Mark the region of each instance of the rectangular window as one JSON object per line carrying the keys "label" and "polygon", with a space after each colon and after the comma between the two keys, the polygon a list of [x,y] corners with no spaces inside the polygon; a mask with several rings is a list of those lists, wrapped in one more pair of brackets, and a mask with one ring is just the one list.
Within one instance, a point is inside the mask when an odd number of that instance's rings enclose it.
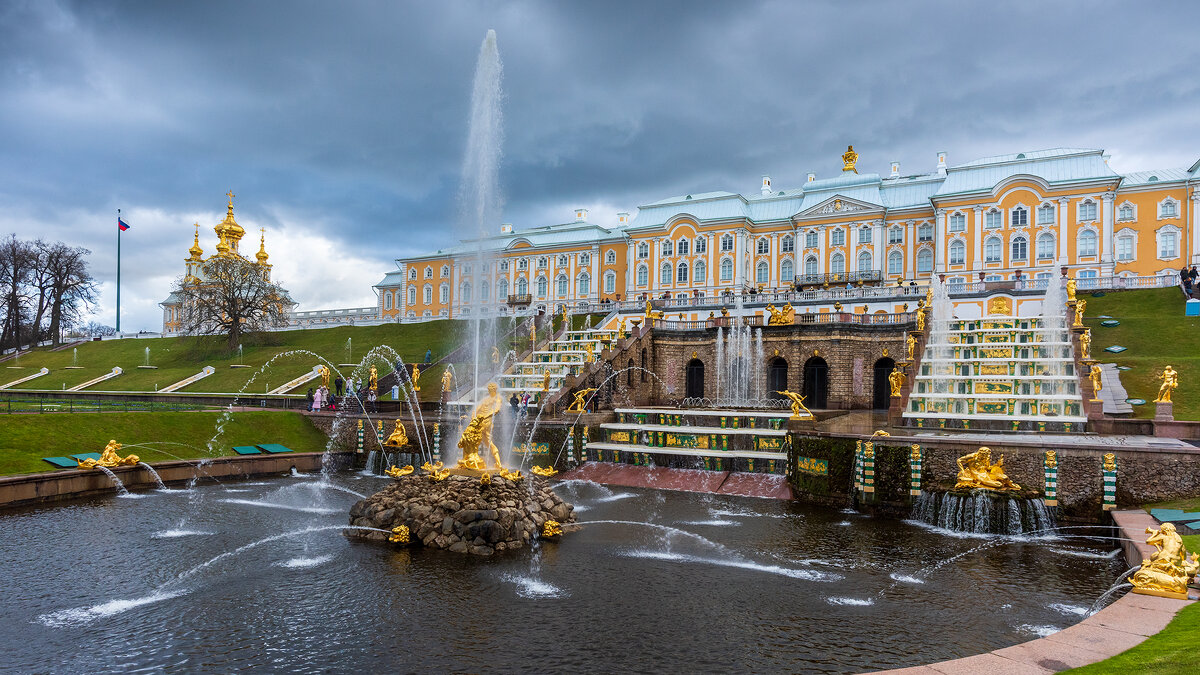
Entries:
{"label": "rectangular window", "polygon": [[726,235],[721,238],[721,251],[724,252],[732,251],[734,246],[734,241],[732,236]]}
{"label": "rectangular window", "polygon": [[789,236],[783,238],[781,245],[781,251],[785,253],[793,252],[794,248],[794,240]]}
{"label": "rectangular window", "polygon": [[1133,256],[1134,241],[1133,237],[1128,236],[1124,236],[1117,239],[1117,259],[1123,261],[1129,261],[1133,260],[1134,254]]}
{"label": "rectangular window", "polygon": [[872,232],[870,228],[864,227],[859,230],[859,243],[868,244],[872,242]]}
{"label": "rectangular window", "polygon": [[695,242],[695,253],[700,254],[706,253],[707,249],[706,242],[706,238],[702,237],[698,237]]}
{"label": "rectangular window", "polygon": [[933,241],[933,226],[926,224],[924,224],[918,227],[918,241],[920,242]]}
{"label": "rectangular window", "polygon": [[1160,237],[1160,252],[1159,257],[1163,259],[1169,259],[1177,257],[1176,233],[1163,233]]}
{"label": "rectangular window", "polygon": [[834,229],[831,236],[831,241],[833,246],[841,246],[845,245],[845,231],[841,229]]}
{"label": "rectangular window", "polygon": [[1002,227],[1002,217],[999,211],[994,210],[987,213],[985,219],[985,227],[991,229]]}
{"label": "rectangular window", "polygon": [[818,236],[815,231],[811,231],[806,234],[806,248],[818,248]]}
{"label": "rectangular window", "polygon": [[1096,218],[1096,203],[1089,201],[1079,204],[1079,221],[1094,221]]}
{"label": "rectangular window", "polygon": [[960,214],[955,214],[950,217],[950,226],[949,228],[951,232],[960,232],[965,231],[965,224],[966,220],[964,214],[958,213]]}
{"label": "rectangular window", "polygon": [[1176,203],[1168,201],[1162,204],[1162,217],[1167,218],[1171,218],[1176,217],[1177,213],[1176,208]]}
{"label": "rectangular window", "polygon": [[1037,217],[1037,221],[1039,225],[1053,224],[1055,221],[1055,208],[1051,205],[1044,205],[1038,208]]}
{"label": "rectangular window", "polygon": [[903,243],[904,236],[903,229],[899,227],[894,227],[889,229],[888,244],[899,244]]}
{"label": "rectangular window", "polygon": [[1027,225],[1028,221],[1028,212],[1026,209],[1018,207],[1011,211],[1011,223],[1014,227]]}

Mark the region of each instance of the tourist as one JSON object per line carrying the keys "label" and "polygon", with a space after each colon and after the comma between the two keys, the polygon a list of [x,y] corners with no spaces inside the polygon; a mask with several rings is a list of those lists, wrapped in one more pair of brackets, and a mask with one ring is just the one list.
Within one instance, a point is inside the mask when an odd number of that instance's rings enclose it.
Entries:
{"label": "tourist", "polygon": [[375,389],[367,389],[367,395],[368,407],[371,413],[378,413],[377,406],[377,393]]}
{"label": "tourist", "polygon": [[312,387],[309,387],[306,394],[307,407],[309,411],[313,411],[314,395],[314,391]]}
{"label": "tourist", "polygon": [[343,395],[345,381],[339,376],[334,380],[336,396],[341,398]]}
{"label": "tourist", "polygon": [[1185,264],[1180,271],[1181,284],[1186,294],[1190,295],[1192,290],[1192,281],[1187,267]]}
{"label": "tourist", "polygon": [[509,402],[515,419],[518,416],[520,401],[515,393],[513,393],[509,400]]}
{"label": "tourist", "polygon": [[323,402],[322,397],[322,388],[318,387],[315,392],[313,396],[313,401],[311,409],[314,412],[320,411]]}
{"label": "tourist", "polygon": [[527,418],[528,414],[529,397],[529,393],[523,393],[521,397],[520,404],[520,416],[522,419]]}
{"label": "tourist", "polygon": [[432,354],[431,349],[427,348],[424,359],[424,363],[428,364],[429,363],[431,362]]}

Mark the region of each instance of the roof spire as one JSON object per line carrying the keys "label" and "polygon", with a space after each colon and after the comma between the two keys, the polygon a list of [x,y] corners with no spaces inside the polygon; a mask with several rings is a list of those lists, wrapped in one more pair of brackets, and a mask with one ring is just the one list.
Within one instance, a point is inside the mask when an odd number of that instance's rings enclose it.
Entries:
{"label": "roof spire", "polygon": [[198,222],[194,224],[195,230],[193,246],[189,250],[190,260],[197,261],[202,260],[203,251],[198,242],[199,225]]}
{"label": "roof spire", "polygon": [[264,265],[267,263],[268,255],[265,249],[265,228],[260,228],[261,235],[260,236],[260,249],[256,255],[256,258],[259,264]]}

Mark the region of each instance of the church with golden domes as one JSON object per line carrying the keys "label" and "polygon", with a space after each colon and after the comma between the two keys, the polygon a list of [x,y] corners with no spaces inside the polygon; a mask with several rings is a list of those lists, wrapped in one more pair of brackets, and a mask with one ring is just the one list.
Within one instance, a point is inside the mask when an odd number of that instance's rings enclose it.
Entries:
{"label": "church with golden domes", "polygon": [[[204,253],[199,241],[200,226],[196,222],[193,245],[188,249],[189,256],[185,260],[185,269],[182,281],[184,285],[205,284],[204,264],[217,256],[236,256],[246,258],[239,250],[240,241],[245,234],[245,229],[236,222],[232,201],[234,195],[231,191],[227,194],[228,200],[226,217],[214,227],[217,238],[216,253],[208,258],[204,258]],[[182,301],[177,293],[173,292],[159,305],[163,308],[163,335],[177,334],[181,331]],[[260,235],[260,247],[255,256],[256,264],[261,267],[265,279],[270,280],[271,266],[268,261],[269,256],[265,249],[265,228]],[[288,297],[290,307],[296,306]]]}

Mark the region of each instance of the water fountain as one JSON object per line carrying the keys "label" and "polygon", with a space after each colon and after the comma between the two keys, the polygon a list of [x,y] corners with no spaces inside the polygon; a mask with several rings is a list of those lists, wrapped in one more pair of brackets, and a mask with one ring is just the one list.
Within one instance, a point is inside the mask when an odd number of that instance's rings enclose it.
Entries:
{"label": "water fountain", "polygon": [[337,364],[340,367],[353,367],[358,365],[352,361],[352,337],[348,337],[345,344],[345,362]]}
{"label": "water fountain", "polygon": [[953,489],[948,492],[922,490],[913,507],[912,516],[916,520],[951,531],[979,534],[1003,534],[1016,535],[1034,532],[1045,532],[1055,527],[1055,515],[1040,496],[1023,497],[1021,487],[1010,480],[1004,472],[1003,457],[993,464],[989,448],[983,447],[956,460],[959,469]]}
{"label": "water fountain", "polygon": [[716,395],[712,403],[717,407],[743,407],[760,406],[765,398],[763,376],[765,362],[761,328],[753,328],[746,323],[735,320],[727,332],[723,327],[717,329],[716,348]]}
{"label": "water fountain", "polygon": [[231,368],[247,368],[251,366],[244,364],[244,358],[243,345],[240,343],[237,347],[237,358],[236,363],[230,365]]}
{"label": "water fountain", "polygon": [[138,366],[139,369],[157,369],[157,366],[152,366],[150,363],[150,347],[144,347],[144,363]]}
{"label": "water fountain", "polygon": [[65,369],[83,369],[78,363],[78,348],[72,348],[72,363],[70,366],[66,366]]}

